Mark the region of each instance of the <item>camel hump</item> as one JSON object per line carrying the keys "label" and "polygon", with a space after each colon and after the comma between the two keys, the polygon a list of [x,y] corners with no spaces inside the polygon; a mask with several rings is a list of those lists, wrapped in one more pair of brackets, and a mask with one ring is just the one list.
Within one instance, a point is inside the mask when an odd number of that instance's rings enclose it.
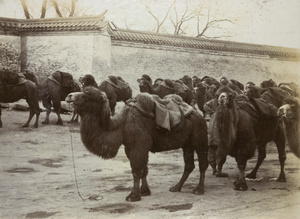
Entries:
{"label": "camel hump", "polygon": [[109,75],[108,78],[112,83],[118,86],[118,77],[113,75]]}

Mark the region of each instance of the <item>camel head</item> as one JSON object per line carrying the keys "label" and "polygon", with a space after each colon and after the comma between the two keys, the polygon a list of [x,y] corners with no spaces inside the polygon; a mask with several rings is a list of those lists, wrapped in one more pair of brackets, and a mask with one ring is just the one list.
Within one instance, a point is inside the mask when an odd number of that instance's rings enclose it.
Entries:
{"label": "camel head", "polygon": [[216,93],[216,94],[218,98],[218,104],[221,105],[229,107],[233,106],[232,105],[233,100],[236,96],[236,93],[228,87],[226,86],[219,88]]}
{"label": "camel head", "polygon": [[97,84],[93,75],[89,74],[87,74],[83,76],[81,80],[81,82],[83,86],[83,87],[92,86],[97,87]]}
{"label": "camel head", "polygon": [[143,77],[142,77],[137,80],[137,81],[139,85],[140,91],[141,92],[145,92],[150,93],[152,84],[151,83],[150,81]]}
{"label": "camel head", "polygon": [[77,113],[81,116],[83,116],[87,114],[91,114],[97,117],[100,117],[102,122],[106,123],[109,118],[110,112],[109,103],[107,97],[105,93],[92,86],[88,86],[83,89],[83,92],[75,92],[71,93],[66,97],[65,101],[68,103],[72,103]]}
{"label": "camel head", "polygon": [[283,104],[278,110],[277,115],[281,118],[285,118],[285,119],[298,121],[300,114],[299,116],[300,110],[299,112],[300,103],[300,99],[296,97],[289,96],[284,99]]}

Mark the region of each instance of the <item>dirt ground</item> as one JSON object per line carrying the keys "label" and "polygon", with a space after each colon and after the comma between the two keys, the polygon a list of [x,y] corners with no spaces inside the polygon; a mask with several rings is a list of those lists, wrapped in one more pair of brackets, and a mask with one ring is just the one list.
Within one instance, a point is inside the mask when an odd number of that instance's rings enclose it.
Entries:
{"label": "dirt ground", "polygon": [[[7,109],[3,109],[2,113],[3,127],[0,131],[0,174],[1,178],[0,197],[0,219],[14,218],[153,218],[265,218],[300,218],[300,160],[287,150],[287,158],[285,167],[287,183],[276,182],[274,178],[278,177],[280,168],[276,150],[274,144],[269,144],[266,158],[258,173],[259,181],[252,181],[248,182],[249,189],[244,192],[233,190],[233,182],[237,174],[235,159],[229,157],[224,167],[224,172],[230,173],[228,178],[216,178],[209,167],[206,174],[205,189],[205,195],[197,196],[192,193],[193,187],[197,185],[199,176],[198,167],[192,173],[180,193],[169,192],[169,188],[177,182],[181,176],[183,169],[183,162],[181,150],[154,154],[150,154],[149,165],[149,184],[153,195],[145,197],[139,202],[130,203],[125,201],[125,197],[129,194],[132,184],[132,178],[129,164],[122,146],[116,158],[109,160],[103,160],[87,151],[80,140],[79,125],[66,123],[72,118],[70,114],[63,114],[64,126],[56,126],[56,115],[51,113],[49,125],[40,124],[38,129],[20,127],[27,120],[28,112]],[[247,172],[255,166],[256,157],[248,161]],[[40,123],[45,119],[44,111],[40,117]]]}

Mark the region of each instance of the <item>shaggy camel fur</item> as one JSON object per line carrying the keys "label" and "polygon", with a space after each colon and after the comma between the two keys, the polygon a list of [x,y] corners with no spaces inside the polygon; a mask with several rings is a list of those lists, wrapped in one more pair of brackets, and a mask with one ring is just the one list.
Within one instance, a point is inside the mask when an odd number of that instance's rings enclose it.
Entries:
{"label": "shaggy camel fur", "polygon": [[147,196],[151,194],[147,181],[148,169],[148,160],[149,152],[158,152],[182,148],[185,165],[183,174],[179,182],[174,186],[170,188],[170,192],[180,192],[183,185],[186,180],[195,167],[194,160],[194,150],[198,156],[200,175],[199,183],[193,191],[196,194],[204,194],[204,186],[205,172],[208,166],[207,157],[207,126],[205,121],[194,109],[185,119],[182,129],[173,131],[164,131],[158,129],[154,118],[145,114],[145,112],[154,112],[155,104],[151,94],[139,94],[136,98],[137,102],[145,108],[143,114],[134,104],[125,106],[121,111],[114,116],[110,116],[110,112],[108,100],[104,92],[92,87],[86,87],[83,92],[70,94],[66,99],[67,102],[72,102],[76,110],[82,118],[80,130],[82,142],[89,151],[105,159],[107,159],[115,157],[121,145],[125,145],[125,152],[130,162],[133,178],[133,187],[131,192],[126,199],[128,201],[137,201],[141,200],[141,196]]}
{"label": "shaggy camel fur", "polygon": [[300,158],[300,131],[299,127],[300,121],[300,99],[297,97],[288,96],[290,97],[285,98],[283,102],[283,105],[279,108],[278,113],[278,115],[282,120],[284,124],[286,138],[287,138],[288,145],[291,151],[299,158]]}
{"label": "shaggy camel fur", "polygon": [[236,93],[227,87],[222,87],[217,92],[219,105],[215,114],[215,120],[214,130],[220,142],[217,152],[217,158],[221,159],[223,157],[227,155],[235,157],[239,171],[239,177],[235,184],[235,190],[245,190],[248,188],[246,182],[244,174],[247,162],[254,154],[257,147],[258,151],[258,161],[255,168],[246,176],[249,178],[256,178],[256,172],[266,156],[266,146],[269,141],[274,141],[278,150],[281,169],[279,177],[277,181],[285,182],[284,164],[286,159],[285,148],[285,138],[283,129],[276,115],[277,108],[272,105],[266,103],[264,106],[267,111],[271,111],[276,116],[261,115],[247,100],[244,96],[239,96],[240,100],[236,100]]}
{"label": "shaggy camel fur", "polygon": [[[30,122],[34,116],[35,114],[36,118],[35,122],[33,126],[34,128],[38,128],[38,123],[40,112],[40,110],[38,102],[38,96],[37,89],[36,85],[32,81],[23,79],[23,83],[18,84],[19,80],[19,76],[17,73],[13,72],[1,72],[0,75],[1,80],[0,81],[0,102],[7,103],[11,103],[19,100],[25,98],[29,106],[30,111],[29,112],[29,116],[27,122],[21,127],[28,127]],[[1,113],[1,106],[0,109],[0,129],[2,126]]]}

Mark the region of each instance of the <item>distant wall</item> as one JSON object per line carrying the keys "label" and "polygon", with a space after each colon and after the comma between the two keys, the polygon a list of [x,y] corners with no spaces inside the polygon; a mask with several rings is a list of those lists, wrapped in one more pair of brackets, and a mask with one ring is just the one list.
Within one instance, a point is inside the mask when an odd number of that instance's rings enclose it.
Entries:
{"label": "distant wall", "polygon": [[9,35],[0,35],[0,70],[20,71],[20,64],[21,46],[20,36]]}
{"label": "distant wall", "polygon": [[300,85],[300,62],[284,60],[273,59],[266,56],[256,55],[248,56],[244,54],[219,52],[203,51],[194,49],[170,47],[158,45],[158,46],[112,41],[112,72],[116,74],[121,75],[131,84],[135,91],[139,90],[137,80],[142,74],[149,74],[153,79],[160,78],[165,78],[178,79],[185,75],[202,77],[206,75],[209,75],[219,79],[223,76],[236,79],[244,83],[252,81],[258,84],[264,80],[272,79],[279,83],[284,82],[297,81]]}
{"label": "distant wall", "polygon": [[71,73],[75,79],[79,79],[79,77],[88,74],[93,74],[98,81],[101,74],[107,75],[110,70],[110,62],[111,58],[110,49],[110,38],[109,36],[93,34],[84,34],[68,33],[70,34],[42,35],[30,35],[22,36],[22,42],[25,52],[22,64],[26,68],[37,73],[41,77],[48,76],[57,70],[60,70]]}

